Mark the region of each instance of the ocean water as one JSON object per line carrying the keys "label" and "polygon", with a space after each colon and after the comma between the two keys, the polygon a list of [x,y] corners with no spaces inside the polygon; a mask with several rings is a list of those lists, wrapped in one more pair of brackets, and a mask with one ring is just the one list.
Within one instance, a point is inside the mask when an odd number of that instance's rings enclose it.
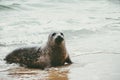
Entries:
{"label": "ocean water", "polygon": [[[31,78],[29,79],[39,80],[37,79],[52,80],[56,79],[61,80],[74,80],[78,79],[85,80],[120,80],[120,68],[119,70],[120,64],[120,10],[120,0],[0,0],[0,79],[4,80],[8,80],[12,78],[14,76],[15,79],[24,80]],[[23,74],[20,78],[18,75],[9,75],[12,72],[21,70],[22,69],[17,66],[17,70],[15,65],[9,65],[4,62],[3,59],[9,52],[19,47],[28,46],[32,46],[41,45],[41,44],[46,42],[48,37],[49,33],[54,31],[59,31],[63,32],[65,36],[66,44],[68,51],[74,64],[64,68],[69,69],[67,73],[63,70],[65,72],[63,78],[59,77],[59,72],[52,73],[40,71],[41,72],[37,72],[37,70],[32,70],[33,72],[39,73],[37,74],[38,75],[27,75],[27,76]],[[38,74],[39,74],[44,75],[44,77],[37,77],[39,76]],[[29,70],[24,69],[23,73],[27,71],[29,72]],[[57,74],[58,74],[57,76],[53,76],[52,74]],[[64,67],[60,68],[60,72]],[[46,79],[46,75],[47,73],[47,77]]]}

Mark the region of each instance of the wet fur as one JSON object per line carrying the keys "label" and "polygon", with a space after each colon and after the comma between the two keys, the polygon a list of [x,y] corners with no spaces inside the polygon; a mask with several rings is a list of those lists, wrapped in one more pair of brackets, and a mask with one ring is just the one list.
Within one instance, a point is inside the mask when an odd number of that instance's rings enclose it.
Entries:
{"label": "wet fur", "polygon": [[64,41],[63,41],[58,45],[53,43],[55,42],[52,40],[51,39],[51,34],[48,39],[48,41],[46,45],[47,46],[41,47],[37,47],[23,48],[17,49],[12,52],[6,56],[5,61],[6,59],[7,63],[17,63],[21,65],[22,66],[24,66],[32,68],[40,68],[42,69],[51,67],[64,65],[65,61],[66,62],[69,64],[73,63],[72,62],[70,59],[66,49]]}

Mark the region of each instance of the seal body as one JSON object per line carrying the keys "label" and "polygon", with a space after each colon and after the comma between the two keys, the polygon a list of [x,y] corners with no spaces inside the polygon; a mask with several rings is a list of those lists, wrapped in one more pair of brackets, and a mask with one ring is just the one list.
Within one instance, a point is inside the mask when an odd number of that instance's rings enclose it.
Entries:
{"label": "seal body", "polygon": [[48,38],[48,40],[45,46],[37,47],[36,47],[20,48],[15,50],[7,55],[4,60],[6,60],[7,63],[16,63],[22,65],[20,66],[24,66],[32,68],[40,68],[42,69],[51,67],[60,66],[65,64],[65,62],[69,64],[73,63],[72,62],[66,49],[64,37],[63,33],[59,32],[54,32],[50,34]]}

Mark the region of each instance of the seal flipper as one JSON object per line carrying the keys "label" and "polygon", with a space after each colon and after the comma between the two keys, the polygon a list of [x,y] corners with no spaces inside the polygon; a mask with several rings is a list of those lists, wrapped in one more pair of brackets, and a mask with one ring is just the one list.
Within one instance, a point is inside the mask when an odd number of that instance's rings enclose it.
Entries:
{"label": "seal flipper", "polygon": [[68,56],[65,61],[66,62],[69,64],[72,64],[73,63],[70,58],[69,56]]}

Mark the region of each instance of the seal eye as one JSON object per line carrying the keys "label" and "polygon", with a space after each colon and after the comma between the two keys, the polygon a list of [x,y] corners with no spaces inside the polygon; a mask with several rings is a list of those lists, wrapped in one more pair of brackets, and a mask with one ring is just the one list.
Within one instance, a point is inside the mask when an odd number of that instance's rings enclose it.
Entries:
{"label": "seal eye", "polygon": [[55,36],[56,34],[57,33],[53,33],[52,36]]}
{"label": "seal eye", "polygon": [[63,36],[65,35],[63,33],[59,33]]}

